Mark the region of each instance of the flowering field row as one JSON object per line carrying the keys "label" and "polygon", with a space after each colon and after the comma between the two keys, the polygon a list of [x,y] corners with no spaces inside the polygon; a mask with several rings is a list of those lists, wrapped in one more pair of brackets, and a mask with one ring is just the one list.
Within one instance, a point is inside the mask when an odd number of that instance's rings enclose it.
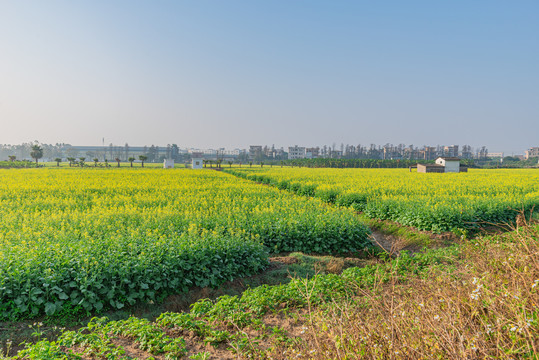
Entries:
{"label": "flowering field row", "polygon": [[479,170],[471,169],[468,173],[422,174],[404,169],[337,169],[259,168],[225,170],[244,178],[268,184],[303,195],[312,196],[328,202],[352,207],[373,218],[388,219],[423,230],[444,231],[477,227],[480,223],[496,223],[512,221],[519,210],[529,210],[539,204],[539,171],[533,169],[505,170]]}
{"label": "flowering field row", "polygon": [[261,271],[267,263],[268,251],[344,252],[358,250],[368,245],[367,230],[358,220],[352,211],[327,207],[320,200],[299,198],[270,187],[264,187],[216,171],[118,169],[114,171],[103,169],[29,169],[13,171],[0,171],[0,319],[11,319],[70,311],[96,311],[107,308],[121,308],[139,301],[155,301],[168,293],[184,291],[192,286],[215,286],[227,280]]}

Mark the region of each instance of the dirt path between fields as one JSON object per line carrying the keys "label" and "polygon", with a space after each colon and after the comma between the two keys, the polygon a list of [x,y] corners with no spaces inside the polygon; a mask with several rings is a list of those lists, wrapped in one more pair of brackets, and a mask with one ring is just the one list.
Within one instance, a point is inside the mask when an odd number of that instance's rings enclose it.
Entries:
{"label": "dirt path between fields", "polygon": [[418,252],[423,248],[417,244],[411,244],[405,239],[400,238],[394,235],[389,234],[385,234],[379,231],[373,230],[371,236],[371,241],[376,245],[382,248],[386,251],[391,254],[395,254],[399,252],[404,250],[412,252]]}
{"label": "dirt path between fields", "polygon": [[428,241],[423,240],[417,241],[411,240],[404,237],[401,237],[395,234],[388,234],[376,229],[371,229],[372,233],[370,237],[372,242],[386,251],[391,254],[397,254],[403,251],[407,251],[411,253],[416,253],[424,250],[426,248],[438,248],[447,246],[459,241],[458,237],[453,234],[448,232],[439,234],[436,234],[428,232],[423,232],[428,235]]}

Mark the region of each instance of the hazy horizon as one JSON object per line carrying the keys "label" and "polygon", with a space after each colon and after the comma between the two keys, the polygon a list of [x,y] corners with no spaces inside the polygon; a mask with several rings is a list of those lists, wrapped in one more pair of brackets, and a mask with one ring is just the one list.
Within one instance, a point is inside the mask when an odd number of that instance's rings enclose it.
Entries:
{"label": "hazy horizon", "polygon": [[[15,144],[0,144],[0,146],[18,146],[38,143],[42,145],[53,146],[60,144],[67,146],[78,147],[91,147],[102,148],[108,151],[111,145],[115,148],[124,148],[127,144],[131,149],[136,148],[141,148],[155,146],[165,150],[170,145],[178,145],[178,149],[189,150],[218,150],[222,148],[226,150],[233,150],[237,149],[244,150],[248,150],[251,145],[271,148],[273,146],[277,149],[282,149],[287,153],[289,147],[297,146],[310,148],[311,147],[319,147],[321,150],[325,145],[329,148],[335,147],[335,150],[340,150],[342,144],[344,146],[350,145],[355,146],[360,145],[366,149],[370,148],[371,143],[361,144],[338,143],[310,144],[291,144],[284,146],[278,146],[274,144],[250,144],[249,146],[241,147],[221,147],[211,146],[207,147],[191,146],[188,147],[179,145],[174,143],[162,144],[134,144],[124,143],[122,144],[108,143],[96,145],[92,144],[75,144],[67,142],[63,143],[56,142],[52,143],[41,142],[36,140]],[[414,148],[421,149],[425,146],[434,147],[440,146],[440,147],[456,145],[459,146],[459,152],[463,151],[463,145],[470,145],[473,153],[474,153],[482,148],[484,145],[457,144],[406,144],[406,147],[413,145]],[[519,155],[523,155],[524,151],[521,153],[505,153],[504,156]],[[371,144],[376,146],[376,148],[380,148],[389,143],[386,143],[382,144]],[[487,148],[488,152],[490,153],[499,152]],[[403,143],[396,144],[390,143],[389,144],[397,147]]]}
{"label": "hazy horizon", "polygon": [[16,144],[36,140],[45,143],[69,143],[73,145],[101,145],[130,143],[134,146],[177,144],[182,148],[246,148],[250,145],[311,146],[350,144],[462,145],[485,146],[492,152],[521,154],[528,148],[539,145],[539,18],[539,3],[532,1],[513,3],[494,1],[436,3],[425,1],[372,3],[364,2],[281,1],[265,2],[232,1],[183,2],[163,1],[151,3],[124,1],[108,2],[24,1],[0,2],[0,144]]}

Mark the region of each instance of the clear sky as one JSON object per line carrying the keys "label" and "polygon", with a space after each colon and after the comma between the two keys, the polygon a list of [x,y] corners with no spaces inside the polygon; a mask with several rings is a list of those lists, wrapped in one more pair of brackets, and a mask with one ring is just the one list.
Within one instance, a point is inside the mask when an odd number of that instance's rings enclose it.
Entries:
{"label": "clear sky", "polygon": [[100,145],[103,137],[106,143],[138,145],[175,143],[182,147],[246,147],[251,144],[300,145],[395,143],[487,146],[489,150],[519,153],[532,146],[539,146],[539,1],[317,1],[311,0],[227,1],[54,1],[0,0],[0,143],[18,143],[36,140],[46,143],[66,142],[76,145]]}

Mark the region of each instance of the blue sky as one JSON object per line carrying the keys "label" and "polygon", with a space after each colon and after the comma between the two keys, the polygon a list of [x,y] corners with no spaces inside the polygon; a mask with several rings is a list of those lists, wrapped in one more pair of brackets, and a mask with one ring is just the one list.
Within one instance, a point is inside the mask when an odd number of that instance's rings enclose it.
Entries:
{"label": "blue sky", "polygon": [[431,1],[152,1],[0,1],[0,143],[18,143],[26,141],[99,145],[103,136],[106,143],[139,145],[176,143],[182,147],[245,147],[251,144],[300,145],[395,143],[487,146],[489,150],[519,153],[532,146],[539,146],[539,1],[472,1],[435,2]]}

